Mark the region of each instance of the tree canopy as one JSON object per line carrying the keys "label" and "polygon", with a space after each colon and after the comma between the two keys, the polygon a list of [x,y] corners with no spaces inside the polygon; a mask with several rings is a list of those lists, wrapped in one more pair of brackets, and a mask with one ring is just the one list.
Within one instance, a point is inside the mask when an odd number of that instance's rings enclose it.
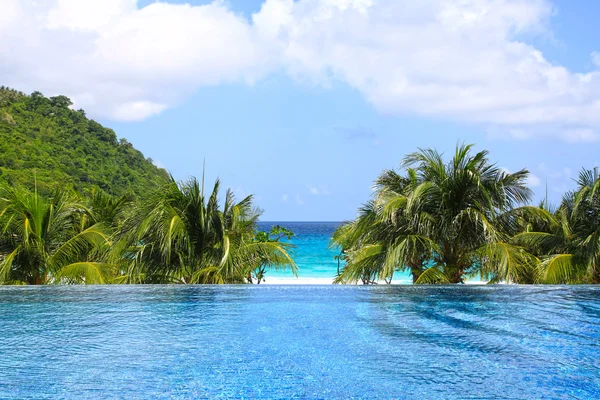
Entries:
{"label": "tree canopy", "polygon": [[37,91],[29,95],[8,88],[0,87],[0,181],[27,188],[33,189],[35,179],[38,191],[44,194],[50,194],[57,188],[74,189],[81,192],[89,190],[93,187],[98,187],[110,194],[121,195],[130,192],[138,196],[168,179],[167,171],[156,167],[151,160],[146,158],[125,139],[118,140],[113,130],[104,127],[97,122],[87,118],[84,110],[73,110],[71,100],[65,96],[45,97]]}
{"label": "tree canopy", "polygon": [[422,149],[405,157],[401,163],[402,171],[387,170],[376,179],[374,197],[360,208],[357,218],[344,224],[335,233],[331,244],[341,247],[345,265],[335,281],[342,283],[360,281],[367,283],[383,280],[390,282],[395,271],[409,270],[415,283],[461,283],[469,276],[479,275],[491,283],[600,283],[600,175],[597,170],[581,172],[577,190],[566,194],[557,210],[550,211],[546,203],[539,207],[528,205],[532,191],[526,186],[527,170],[508,173],[489,161],[487,151],[473,152],[473,145],[458,145],[452,159],[447,161],[435,149]]}
{"label": "tree canopy", "polygon": [[129,196],[114,197],[94,187],[90,195],[82,196],[68,190],[59,190],[47,198],[37,192],[0,182],[0,284],[38,284],[167,283],[253,283],[253,279],[260,283],[268,269],[287,269],[297,276],[297,267],[289,251],[292,246],[279,240],[294,233],[282,227],[275,227],[269,232],[258,231],[257,223],[261,211],[253,205],[252,195],[237,202],[231,191],[227,191],[222,206],[219,201],[219,180],[210,191],[205,191],[204,185],[193,178],[185,182],[168,181],[151,192],[145,198],[132,201]]}
{"label": "tree canopy", "polygon": [[0,86],[0,284],[147,283],[252,283],[254,278],[260,283],[268,269],[287,269],[297,275],[297,268],[289,252],[291,245],[278,239],[294,234],[284,228],[269,233],[258,231],[257,222],[261,212],[254,204],[251,195],[237,202],[231,191],[227,190],[223,206],[219,200],[220,182],[216,182],[211,191],[205,191],[204,184],[193,178],[185,182],[176,182],[165,170],[157,168],[125,139],[118,140],[114,132],[87,118],[83,110],[73,110],[71,100],[64,96],[46,97],[37,91],[30,95]]}

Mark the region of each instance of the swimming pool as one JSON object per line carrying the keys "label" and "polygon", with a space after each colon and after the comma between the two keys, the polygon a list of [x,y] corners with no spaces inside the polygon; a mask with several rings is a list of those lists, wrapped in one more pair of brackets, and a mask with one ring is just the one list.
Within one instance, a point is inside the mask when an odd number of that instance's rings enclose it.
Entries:
{"label": "swimming pool", "polygon": [[505,286],[371,287],[349,286],[114,286],[74,287],[0,287],[0,398],[117,398],[140,399],[163,398],[351,398],[465,399],[600,398],[600,287]]}

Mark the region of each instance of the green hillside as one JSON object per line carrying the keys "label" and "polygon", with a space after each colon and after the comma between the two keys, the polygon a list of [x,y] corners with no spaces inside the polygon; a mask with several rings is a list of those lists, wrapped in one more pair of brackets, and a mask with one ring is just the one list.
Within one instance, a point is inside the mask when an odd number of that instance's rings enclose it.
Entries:
{"label": "green hillside", "polygon": [[30,188],[36,180],[39,191],[49,192],[58,187],[84,191],[93,186],[97,186],[112,194],[119,195],[130,191],[138,195],[161,182],[168,176],[167,172],[154,166],[151,159],[147,159],[125,139],[118,140],[113,131],[86,117],[84,110],[73,110],[69,108],[72,104],[69,98],[61,96],[47,98],[37,91],[30,95],[0,86],[0,180]]}

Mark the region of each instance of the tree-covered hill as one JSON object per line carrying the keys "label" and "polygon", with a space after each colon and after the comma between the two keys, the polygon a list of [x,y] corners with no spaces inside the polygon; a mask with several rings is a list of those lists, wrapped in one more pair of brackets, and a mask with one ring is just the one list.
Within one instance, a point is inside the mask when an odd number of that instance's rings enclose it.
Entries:
{"label": "tree-covered hill", "polygon": [[31,188],[37,180],[38,191],[49,192],[57,188],[72,188],[82,192],[96,185],[112,194],[118,195],[128,192],[133,192],[138,195],[164,181],[168,176],[167,172],[154,166],[151,159],[147,159],[125,139],[118,140],[114,132],[93,120],[87,118],[83,110],[73,110],[69,108],[72,104],[69,98],[61,96],[47,98],[37,91],[30,95],[0,86],[0,181]]}

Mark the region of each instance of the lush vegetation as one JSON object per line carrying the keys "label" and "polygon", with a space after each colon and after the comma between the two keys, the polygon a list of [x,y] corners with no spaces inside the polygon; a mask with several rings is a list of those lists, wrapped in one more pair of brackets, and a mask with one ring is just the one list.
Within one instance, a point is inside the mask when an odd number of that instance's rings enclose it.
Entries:
{"label": "lush vegetation", "polygon": [[532,194],[525,184],[528,174],[526,170],[508,173],[489,162],[486,150],[473,154],[471,145],[458,146],[452,159],[445,163],[441,154],[431,149],[422,150],[404,157],[401,171],[384,171],[376,181],[374,197],[361,208],[356,219],[346,223],[335,232],[332,244],[341,247],[345,265],[335,280],[340,283],[361,281],[367,283],[383,280],[390,282],[395,271],[409,271],[417,284],[438,283],[462,283],[466,277],[478,275],[489,282],[532,283],[600,283],[600,177],[597,170],[581,172],[577,190],[566,194],[559,207],[550,210],[546,201],[538,207],[527,205]]}
{"label": "lush vegetation", "polygon": [[297,275],[297,268],[288,251],[290,244],[279,239],[293,234],[284,228],[276,227],[270,232],[258,232],[256,222],[261,212],[254,207],[251,195],[238,202],[230,191],[226,193],[224,205],[219,205],[219,181],[208,194],[196,179],[183,183],[170,180],[144,198],[134,201],[128,196],[115,197],[95,188],[88,197],[80,197],[70,191],[58,191],[48,199],[36,191],[0,184],[0,284],[90,283],[249,283],[262,280],[268,268],[287,269]]}
{"label": "lush vegetation", "polygon": [[44,194],[50,194],[56,189],[70,188],[82,192],[87,192],[93,187],[99,187],[110,194],[119,195],[131,192],[139,196],[168,179],[167,172],[156,167],[128,142],[124,139],[119,140],[113,131],[86,117],[84,110],[71,110],[71,100],[64,96],[46,98],[39,91],[29,95],[0,86],[0,182],[33,189],[35,176],[37,183],[37,190]]}
{"label": "lush vegetation", "polygon": [[114,132],[87,118],[82,110],[72,110],[70,100],[64,96],[46,98],[38,92],[29,95],[0,86],[0,284],[105,283],[260,283],[269,269],[288,269],[297,275],[297,268],[289,253],[290,243],[281,240],[294,234],[278,226],[270,232],[257,232],[257,221],[261,212],[253,204],[251,195],[238,202],[228,190],[223,205],[219,205],[219,181],[209,193],[197,179],[179,184],[163,170],[156,167],[124,139],[118,140]]}
{"label": "lush vegetation", "polygon": [[[71,101],[63,96],[46,98],[38,92],[28,95],[0,86],[0,284],[93,283],[261,283],[269,269],[288,269],[296,275],[298,270],[289,252],[291,231],[277,225],[269,232],[257,232],[258,211],[250,196],[238,201],[228,190],[221,205],[219,199],[220,185],[218,180],[208,192],[203,181],[177,182],[123,139],[118,140],[114,132],[87,118],[82,110],[71,110]],[[600,172],[582,170],[576,190],[565,194],[560,206],[553,208],[545,202],[537,206],[529,205],[532,193],[526,185],[528,170],[507,173],[489,161],[487,151],[474,153],[472,146],[460,145],[450,161],[433,149],[420,150],[403,158],[400,171],[386,170],[376,179],[374,197],[360,208],[358,218],[343,225],[335,233],[331,245],[341,247],[336,283],[391,281],[395,271],[409,271],[415,284],[459,283],[476,274],[489,282],[534,283],[600,283]]]}

